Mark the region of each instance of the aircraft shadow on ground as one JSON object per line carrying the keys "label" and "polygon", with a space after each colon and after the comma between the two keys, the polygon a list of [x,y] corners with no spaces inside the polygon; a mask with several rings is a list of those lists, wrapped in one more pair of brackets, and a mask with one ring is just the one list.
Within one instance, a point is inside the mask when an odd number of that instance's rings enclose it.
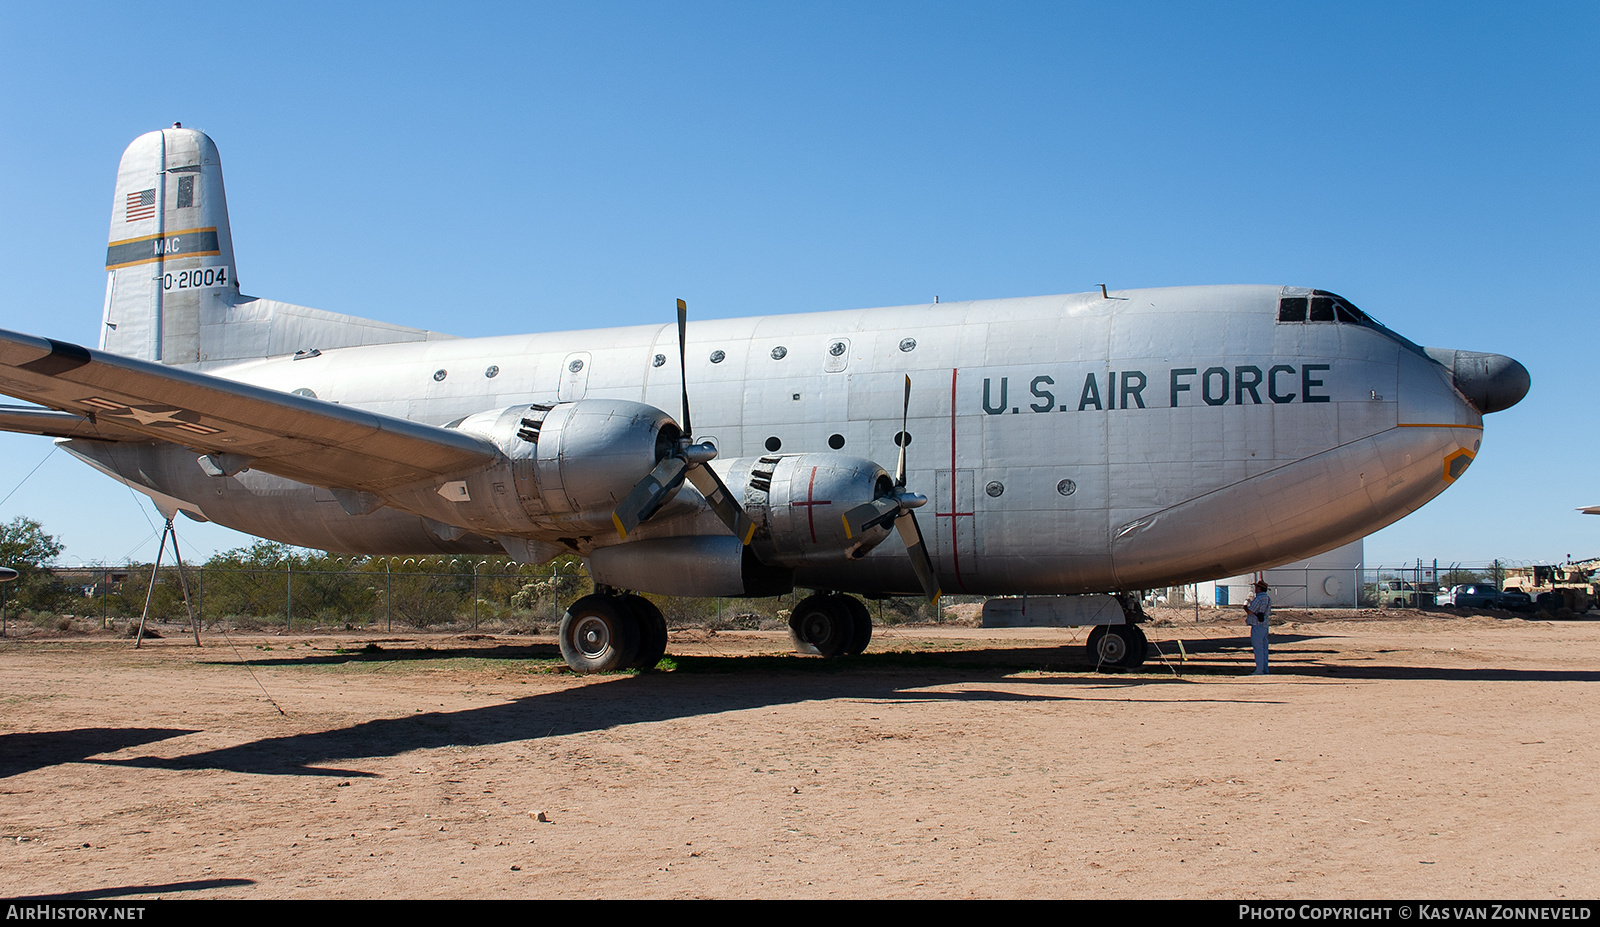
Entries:
{"label": "aircraft shadow on ground", "polygon": [[16,897],[10,900],[17,902],[58,900],[78,900],[82,901],[154,894],[168,894],[176,892],[199,891],[208,889],[237,887],[257,884],[255,880],[240,878],[215,878],[209,879],[157,884],[119,886],[55,894]]}
{"label": "aircraft shadow on ground", "polygon": [[[1499,667],[1441,667],[1389,664],[1361,660],[1335,663],[1315,662],[1320,656],[1341,653],[1337,648],[1315,648],[1292,645],[1323,639],[1318,635],[1272,634],[1272,672],[1280,675],[1345,679],[1398,680],[1557,682],[1600,682],[1600,671],[1523,669]],[[1187,676],[1236,676],[1251,669],[1251,646],[1248,636],[1229,637],[1179,638],[1158,641],[1158,645],[1168,659],[1180,667],[1179,672]],[[1235,652],[1243,661],[1236,665],[1178,663],[1177,639],[1183,639],[1183,652],[1190,656],[1214,657]],[[1376,650],[1379,655],[1399,652],[1394,650]]]}
{"label": "aircraft shadow on ground", "polygon": [[[1072,701],[1137,700],[1128,696],[1078,695],[1040,691],[1023,693],[995,687],[948,689],[961,684],[1017,682],[1009,678],[1018,671],[1054,668],[1092,674],[1082,662],[1081,649],[1042,648],[897,654],[883,652],[837,661],[771,656],[676,656],[674,672],[625,675],[484,707],[378,719],[331,730],[274,737],[181,757],[84,760],[89,763],[179,770],[222,769],[251,774],[368,777],[376,774],[343,766],[342,761],[394,756],[418,749],[499,744],[812,701],[851,699],[905,703],[933,701],[1062,703]],[[1184,681],[1169,675],[1090,676],[1101,688],[1129,689]],[[1198,697],[1197,701],[1261,703],[1267,693],[1253,693],[1243,698]],[[1086,680],[1080,676],[1058,680],[1081,687]],[[486,651],[473,649],[459,655],[482,659]],[[1167,696],[1140,700],[1171,702],[1186,700]],[[305,665],[317,665],[318,657],[307,657]],[[1057,681],[1043,676],[1029,681]]]}
{"label": "aircraft shadow on ground", "polygon": [[[61,761],[180,770],[223,769],[252,774],[366,777],[377,774],[347,766],[343,761],[395,756],[412,750],[501,744],[812,701],[855,699],[888,703],[943,702],[1030,702],[1044,704],[1084,701],[1263,703],[1282,700],[1269,690],[1158,693],[1149,686],[1194,685],[1208,678],[1241,676],[1251,668],[1246,638],[1210,638],[1185,644],[1186,651],[1212,653],[1211,662],[1179,662],[1174,641],[1160,641],[1165,661],[1154,654],[1141,672],[1097,675],[1079,646],[871,653],[838,661],[788,656],[675,656],[671,672],[624,675],[482,707],[377,719],[331,730],[264,738],[237,746],[171,758],[88,759],[115,747],[62,752]],[[1546,681],[1598,681],[1600,672],[1406,666],[1369,663],[1327,664],[1316,662],[1327,649],[1276,653],[1273,671],[1280,676],[1339,680]],[[331,655],[336,660],[468,659],[544,663],[546,647],[521,647],[443,649]],[[320,666],[330,662],[327,653],[269,658],[272,666]],[[1307,636],[1274,636],[1275,646],[1314,639]],[[1231,656],[1237,650],[1239,659],[1218,664],[1215,655]],[[553,671],[552,665],[529,665],[529,672]],[[1027,682],[1031,691],[1014,691],[1017,682]],[[1016,673],[1046,672],[1019,680]]]}
{"label": "aircraft shadow on ground", "polygon": [[1360,663],[1304,665],[1285,661],[1276,664],[1273,672],[1282,675],[1371,680],[1428,680],[1461,682],[1472,681],[1547,682],[1600,682],[1600,671],[1516,669],[1489,667],[1465,668],[1413,666]]}
{"label": "aircraft shadow on ground", "polygon": [[360,663],[381,663],[460,659],[509,660],[561,659],[559,648],[553,644],[505,645],[490,647],[420,647],[386,648],[372,643],[360,649],[328,653],[324,651],[284,651],[281,655],[257,656],[244,660],[201,661],[206,665],[270,667],[279,666],[338,665]]}
{"label": "aircraft shadow on ground", "polygon": [[0,734],[0,779],[37,769],[83,760],[93,756],[195,733],[190,729],[139,728],[81,728],[66,730]]}
{"label": "aircraft shadow on ground", "polygon": [[[1187,637],[1181,634],[1173,634],[1153,639],[1153,643],[1170,656],[1177,654],[1177,641],[1181,640],[1185,651],[1189,654],[1215,654],[1227,652],[1244,651],[1247,655],[1251,650],[1251,643],[1248,634],[1228,636]],[[1276,647],[1322,639],[1320,635],[1305,635],[1272,633],[1271,644]],[[1319,652],[1333,653],[1337,651],[1330,648]]]}

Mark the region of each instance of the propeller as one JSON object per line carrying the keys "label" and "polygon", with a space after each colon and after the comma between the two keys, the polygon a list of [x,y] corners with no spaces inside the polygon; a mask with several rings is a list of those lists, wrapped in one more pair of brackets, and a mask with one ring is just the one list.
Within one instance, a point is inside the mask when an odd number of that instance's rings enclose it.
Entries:
{"label": "propeller", "polygon": [[868,502],[851,509],[842,515],[847,536],[852,538],[876,527],[886,527],[892,522],[906,548],[914,570],[929,602],[936,605],[941,595],[941,589],[913,510],[925,504],[928,497],[906,490],[906,462],[909,439],[907,428],[911,381],[906,375],[901,428],[898,441],[899,451],[894,485],[890,491]]}
{"label": "propeller", "polygon": [[732,496],[725,484],[707,464],[718,455],[715,446],[709,443],[697,444],[693,440],[686,376],[686,347],[687,307],[684,300],[677,299],[680,354],[680,376],[682,384],[682,434],[649,474],[634,487],[613,512],[613,524],[624,539],[641,523],[653,515],[687,478],[704,497],[709,506],[743,544],[749,544],[756,526]]}

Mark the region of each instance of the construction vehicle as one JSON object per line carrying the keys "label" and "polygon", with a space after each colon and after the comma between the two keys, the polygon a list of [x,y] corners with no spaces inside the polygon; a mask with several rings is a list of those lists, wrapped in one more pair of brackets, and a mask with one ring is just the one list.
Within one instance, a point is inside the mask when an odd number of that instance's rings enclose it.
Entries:
{"label": "construction vehicle", "polygon": [[1504,585],[1505,590],[1519,590],[1532,597],[1535,609],[1552,612],[1564,608],[1575,614],[1585,613],[1600,600],[1600,588],[1597,588],[1596,573],[1600,566],[1600,557],[1556,565],[1536,565],[1506,569]]}

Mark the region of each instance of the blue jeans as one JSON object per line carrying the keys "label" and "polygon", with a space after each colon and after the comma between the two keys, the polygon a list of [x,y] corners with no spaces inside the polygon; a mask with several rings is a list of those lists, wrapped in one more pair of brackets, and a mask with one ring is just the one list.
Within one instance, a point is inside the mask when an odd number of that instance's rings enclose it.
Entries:
{"label": "blue jeans", "polygon": [[1251,628],[1251,641],[1255,659],[1256,671],[1264,674],[1268,672],[1268,625],[1263,623],[1252,623]]}

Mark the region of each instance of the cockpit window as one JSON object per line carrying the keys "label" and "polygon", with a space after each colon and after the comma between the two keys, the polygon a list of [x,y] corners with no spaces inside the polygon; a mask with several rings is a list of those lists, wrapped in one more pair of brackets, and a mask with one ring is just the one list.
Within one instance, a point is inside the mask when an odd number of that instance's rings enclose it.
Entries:
{"label": "cockpit window", "polygon": [[1325,291],[1285,287],[1279,302],[1278,322],[1282,323],[1329,322],[1364,325],[1374,324],[1371,319],[1343,298]]}
{"label": "cockpit window", "polygon": [[1425,349],[1391,330],[1338,295],[1325,291],[1296,287],[1283,287],[1280,294],[1277,322],[1306,324],[1328,322],[1361,326],[1381,333],[1406,349],[1422,357],[1428,357]]}

